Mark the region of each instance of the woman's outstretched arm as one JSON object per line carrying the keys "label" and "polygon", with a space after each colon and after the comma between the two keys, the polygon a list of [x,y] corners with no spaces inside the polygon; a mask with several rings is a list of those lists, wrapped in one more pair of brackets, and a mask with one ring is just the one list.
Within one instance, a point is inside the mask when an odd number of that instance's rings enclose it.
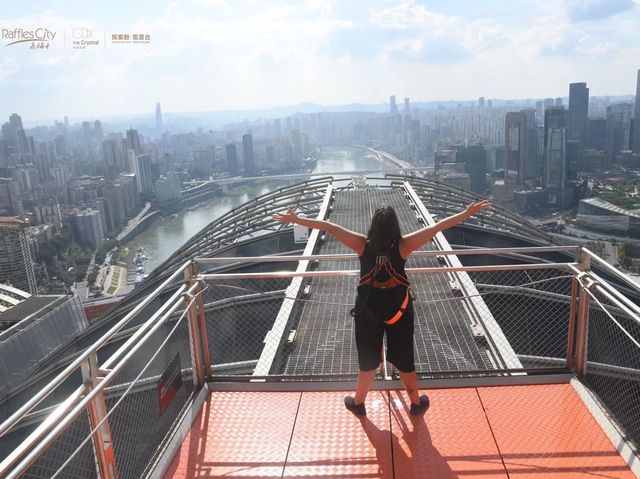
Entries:
{"label": "woman's outstretched arm", "polygon": [[462,212],[448,217],[438,222],[434,225],[428,226],[406,235],[401,238],[400,245],[400,253],[402,257],[406,259],[412,252],[420,248],[427,243],[439,232],[447,229],[463,221],[484,209],[489,208],[492,204],[487,200],[479,202],[472,203]]}
{"label": "woman's outstretched arm", "polygon": [[273,216],[273,219],[279,222],[296,224],[307,227],[326,231],[333,235],[336,239],[355,252],[360,256],[363,252],[365,248],[366,237],[359,233],[354,232],[348,229],[328,221],[300,217],[294,213],[293,209],[289,209],[286,213],[278,213]]}

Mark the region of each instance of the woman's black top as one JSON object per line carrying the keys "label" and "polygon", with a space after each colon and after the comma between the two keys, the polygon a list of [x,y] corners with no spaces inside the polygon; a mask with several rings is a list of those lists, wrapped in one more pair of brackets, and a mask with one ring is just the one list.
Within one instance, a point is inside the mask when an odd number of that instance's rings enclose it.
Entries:
{"label": "woman's black top", "polygon": [[372,278],[377,282],[377,287],[385,287],[380,283],[386,283],[393,277],[402,282],[401,277],[408,285],[408,281],[405,269],[406,260],[401,257],[399,250],[399,242],[396,241],[393,245],[387,252],[377,253],[370,247],[369,242],[365,243],[365,248],[362,254],[359,258],[360,262],[360,275],[361,281],[373,272],[376,276]]}
{"label": "woman's black top", "polygon": [[405,297],[409,283],[405,270],[405,261],[400,255],[397,241],[386,253],[375,253],[367,242],[365,249],[360,257],[360,283],[358,287],[358,296],[354,310],[356,315],[363,314],[374,319],[385,321],[392,317],[399,309]]}

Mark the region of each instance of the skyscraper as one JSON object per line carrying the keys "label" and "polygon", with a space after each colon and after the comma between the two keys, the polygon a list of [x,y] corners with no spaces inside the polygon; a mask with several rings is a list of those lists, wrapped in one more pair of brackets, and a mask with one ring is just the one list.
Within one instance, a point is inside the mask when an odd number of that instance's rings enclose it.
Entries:
{"label": "skyscraper", "polygon": [[127,145],[128,149],[135,151],[135,155],[139,155],[143,153],[140,138],[138,133],[136,129],[127,130]]}
{"label": "skyscraper", "polygon": [[606,119],[607,125],[605,154],[607,165],[611,165],[616,155],[621,151],[629,149],[630,143],[631,109],[631,104],[627,103],[619,103],[607,107]]}
{"label": "skyscraper", "polygon": [[535,110],[531,109],[527,109],[516,112],[508,112],[505,116],[505,137],[506,157],[505,182],[513,185],[517,184],[522,185],[525,179],[529,179],[534,178],[537,172],[536,163],[536,127]]}
{"label": "skyscraper", "polygon": [[88,244],[95,249],[102,245],[104,237],[103,219],[100,210],[90,209],[76,209],[71,213],[70,218],[76,238],[82,243]]}
{"label": "skyscraper", "polygon": [[156,130],[160,133],[161,133],[163,128],[163,124],[161,108],[160,103],[156,103],[155,114],[156,126]]}
{"label": "skyscraper", "polygon": [[238,162],[236,144],[226,144],[226,150],[227,170],[231,176],[238,176]]}
{"label": "skyscraper", "polygon": [[633,142],[632,149],[634,153],[640,154],[640,68],[637,72],[637,81],[635,101],[635,114],[633,136]]}
{"label": "skyscraper", "polygon": [[7,217],[0,217],[0,282],[10,283],[15,287],[33,294],[37,294],[37,287],[33,265],[34,261],[27,240],[25,230],[27,224],[17,218]]}
{"label": "skyscraper", "polygon": [[567,117],[567,139],[571,141],[578,141],[578,150],[583,149],[586,144],[586,139],[588,123],[589,90],[584,82],[582,83],[571,83],[569,93],[569,107]]}
{"label": "skyscraper", "polygon": [[130,150],[129,158],[133,163],[133,171],[136,175],[136,180],[139,194],[146,195],[152,192],[154,180],[153,175],[151,158],[149,154],[136,155],[132,155]]}
{"label": "skyscraper", "polygon": [[244,164],[245,176],[255,176],[257,173],[257,171],[254,154],[252,137],[249,133],[242,136],[242,143]]}
{"label": "skyscraper", "polygon": [[398,113],[398,111],[396,103],[396,99],[395,95],[391,95],[390,98],[390,112],[393,116],[394,115]]}
{"label": "skyscraper", "polygon": [[410,102],[410,98],[404,98],[404,107],[403,114],[406,115],[410,115],[411,113]]}
{"label": "skyscraper", "polygon": [[464,149],[463,156],[465,164],[465,169],[470,179],[470,188],[472,192],[483,194],[486,189],[487,157],[487,153],[482,144],[473,144],[468,146]]}
{"label": "skyscraper", "polygon": [[11,178],[0,178],[0,216],[21,216],[24,212],[22,202],[19,196],[17,185],[15,180]]}
{"label": "skyscraper", "polygon": [[121,170],[121,164],[122,162],[120,158],[121,154],[121,150],[118,139],[110,139],[102,140],[102,149],[103,161],[106,173],[106,178],[111,181],[117,178]]}
{"label": "skyscraper", "polygon": [[[543,184],[546,189],[550,191],[564,191],[565,187],[567,171],[566,158],[566,110],[562,107],[553,107],[546,110],[545,114],[544,157],[544,180]],[[550,203],[556,203],[552,197]]]}

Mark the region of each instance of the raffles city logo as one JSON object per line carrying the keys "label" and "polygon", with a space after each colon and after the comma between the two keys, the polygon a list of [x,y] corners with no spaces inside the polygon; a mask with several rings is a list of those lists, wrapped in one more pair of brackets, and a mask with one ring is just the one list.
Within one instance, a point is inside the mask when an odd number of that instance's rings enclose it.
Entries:
{"label": "raffles city logo", "polygon": [[24,44],[28,45],[30,49],[48,49],[50,45],[50,42],[54,41],[57,35],[57,31],[53,31],[43,27],[30,30],[21,28],[9,29],[4,28],[0,29],[0,34],[3,41],[7,42],[5,45],[6,47],[15,45]]}

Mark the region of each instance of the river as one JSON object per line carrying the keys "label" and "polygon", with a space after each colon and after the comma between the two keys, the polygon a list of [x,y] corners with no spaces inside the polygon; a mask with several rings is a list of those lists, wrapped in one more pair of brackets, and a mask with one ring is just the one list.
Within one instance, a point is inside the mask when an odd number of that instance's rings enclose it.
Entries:
{"label": "river", "polygon": [[[299,181],[283,180],[270,180],[268,181],[257,181],[252,184],[230,185],[229,190],[225,195],[211,198],[202,207],[191,210],[184,209],[173,218],[168,217],[157,220],[145,231],[129,242],[127,246],[134,252],[141,247],[145,249],[148,258],[145,265],[146,272],[150,272],[165,260],[181,246],[202,229],[224,213],[256,196],[261,195],[288,184],[292,184]],[[386,167],[376,159],[368,156],[365,150],[333,147],[325,147],[320,154],[313,175],[323,175],[335,172],[337,178],[340,172],[381,170]]]}

